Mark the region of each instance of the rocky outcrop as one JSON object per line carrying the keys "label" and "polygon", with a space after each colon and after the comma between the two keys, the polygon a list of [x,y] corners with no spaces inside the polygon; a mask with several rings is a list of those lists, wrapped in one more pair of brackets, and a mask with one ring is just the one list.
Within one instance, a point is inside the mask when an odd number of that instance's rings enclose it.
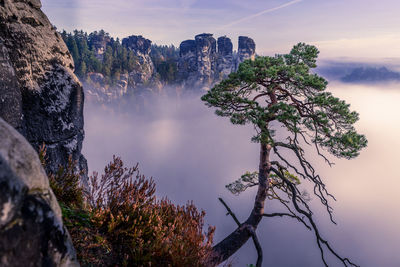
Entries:
{"label": "rocky outcrop", "polygon": [[45,172],[42,167],[37,154],[28,142],[12,127],[0,118],[0,265],[5,267],[12,266],[79,266],[71,240],[67,231],[62,223],[61,210],[53,193],[49,186],[49,182]]}
{"label": "rocky outcrop", "polygon": [[182,84],[183,83],[194,84],[196,79],[197,73],[197,48],[195,40],[185,40],[180,45],[180,58],[178,62],[178,78]]}
{"label": "rocky outcrop", "polygon": [[201,88],[210,86],[213,82],[217,74],[217,64],[216,41],[212,34],[204,33],[195,36],[195,40],[187,40],[181,43],[180,48],[180,58],[178,62],[178,73],[179,79],[185,87]]}
{"label": "rocky outcrop", "polygon": [[106,50],[107,45],[109,44],[111,40],[110,36],[103,31],[98,32],[100,33],[95,32],[92,34],[91,34],[90,38],[96,58],[100,60],[101,62],[103,59],[104,53]]}
{"label": "rocky outcrop", "polygon": [[241,63],[245,60],[250,59],[254,60],[255,56],[255,50],[256,46],[254,40],[248,37],[244,36],[239,36],[238,47],[238,51],[236,61],[235,69],[236,71],[238,67],[240,63]]}
{"label": "rocky outcrop", "polygon": [[47,154],[49,158],[48,168],[52,171],[56,170],[59,164],[66,164],[68,155],[72,155],[73,159],[78,161],[81,169],[86,170],[86,161],[81,154],[82,142],[84,137],[83,122],[83,110],[84,98],[81,84],[73,72],[74,68],[73,60],[61,37],[56,31],[45,15],[40,9],[41,5],[40,0],[1,0],[0,5],[0,116],[18,130],[32,145],[36,149],[44,143],[47,147]]}
{"label": "rocky outcrop", "polygon": [[197,66],[197,79],[196,84],[200,86],[208,86],[214,81],[216,73],[217,66],[216,59],[217,59],[216,52],[216,40],[212,36],[212,34],[200,34],[195,37],[196,46]]}
{"label": "rocky outcrop", "polygon": [[233,53],[233,46],[230,38],[224,36],[218,38],[218,43],[212,36],[212,34],[205,33],[196,36],[194,40],[189,40],[183,41],[180,45],[180,57],[178,61],[178,75],[181,85],[186,88],[199,88],[208,89],[218,82],[227,77],[231,72],[236,71],[239,64],[247,59],[254,59],[255,55],[255,43],[251,38],[240,36],[237,55]]}
{"label": "rocky outcrop", "polygon": [[119,77],[113,77],[113,81],[111,83],[100,73],[88,73],[85,82],[85,87],[87,99],[96,103],[118,103],[121,98],[125,96],[128,97],[133,95],[137,97],[147,93],[160,93],[162,86],[150,55],[151,49],[151,41],[141,36],[134,36],[134,35],[123,39],[122,44],[129,52],[133,54],[134,59],[132,62],[134,65],[133,70],[129,73],[125,73],[119,74]]}
{"label": "rocky outcrop", "polygon": [[218,59],[217,63],[218,73],[220,74],[218,78],[222,79],[227,77],[234,69],[235,64],[233,54],[233,46],[230,38],[224,36],[218,38]]}
{"label": "rocky outcrop", "polygon": [[128,49],[128,50],[133,52],[136,59],[136,65],[134,70],[129,73],[129,79],[128,83],[129,87],[134,88],[142,88],[144,87],[160,89],[161,85],[156,76],[155,68],[150,56],[151,46],[151,41],[141,36],[130,36],[122,40],[122,45]]}
{"label": "rocky outcrop", "polygon": [[113,103],[113,101],[117,101],[126,95],[128,91],[129,74],[121,74],[118,80],[111,86],[106,83],[104,75],[100,73],[87,73],[87,81],[84,83],[86,100],[97,103]]}

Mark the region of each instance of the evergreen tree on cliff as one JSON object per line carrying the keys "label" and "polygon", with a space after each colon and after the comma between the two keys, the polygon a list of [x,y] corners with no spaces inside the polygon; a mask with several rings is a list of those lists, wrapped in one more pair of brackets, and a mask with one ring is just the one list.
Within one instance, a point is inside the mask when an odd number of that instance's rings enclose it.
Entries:
{"label": "evergreen tree on cliff", "polygon": [[[334,198],[327,190],[323,180],[317,173],[310,161],[306,159],[305,146],[312,146],[321,157],[330,165],[332,164],[324,153],[328,152],[335,157],[351,159],[357,156],[362,148],[366,147],[367,143],[365,136],[357,133],[353,125],[358,119],[358,113],[349,110],[349,105],[326,91],[327,82],[324,78],[312,73],[311,69],[316,67],[316,60],[319,52],[316,47],[299,42],[289,54],[270,57],[258,57],[254,60],[247,60],[240,65],[237,72],[230,74],[228,78],[217,85],[205,94],[202,99],[210,107],[215,107],[217,115],[231,118],[231,123],[240,125],[249,124],[253,125],[256,133],[252,141],[260,143],[259,171],[245,174],[239,179],[226,187],[232,192],[239,193],[250,187],[258,187],[253,209],[245,222],[240,223],[227,205],[221,200],[238,225],[237,229],[214,247],[216,254],[215,263],[219,263],[227,259],[246,243],[249,238],[253,238],[258,254],[257,266],[261,266],[262,258],[262,250],[258,242],[256,230],[263,217],[288,216],[296,219],[309,229],[314,231],[317,244],[320,250],[324,265],[328,266],[324,253],[326,249],[346,266],[356,266],[352,261],[339,255],[323,237],[314,221],[308,198],[300,189],[302,181],[311,183],[314,194],[326,209],[333,223],[332,210],[329,200]],[[264,214],[264,207],[267,200],[278,201],[287,209],[287,213]]]}

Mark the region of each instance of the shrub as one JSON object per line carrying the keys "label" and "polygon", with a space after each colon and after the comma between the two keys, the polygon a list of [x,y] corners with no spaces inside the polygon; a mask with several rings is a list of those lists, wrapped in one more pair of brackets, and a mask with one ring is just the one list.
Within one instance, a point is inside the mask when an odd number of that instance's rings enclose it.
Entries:
{"label": "shrub", "polygon": [[[90,177],[88,190],[83,190],[79,183],[79,174],[75,172],[75,163],[70,160],[68,165],[60,168],[56,174],[50,176],[50,184],[59,201],[62,208],[64,222],[70,233],[80,261],[83,266],[210,266],[209,260],[212,253],[212,241],[215,228],[210,226],[207,233],[203,233],[205,211],[200,211],[190,202],[183,206],[174,205],[166,198],[159,200],[155,197],[155,182],[140,174],[137,165],[131,168],[126,168],[120,158],[114,156],[112,161],[105,167],[104,172],[100,177],[96,172]],[[40,151],[40,159],[45,162],[45,148]]]}

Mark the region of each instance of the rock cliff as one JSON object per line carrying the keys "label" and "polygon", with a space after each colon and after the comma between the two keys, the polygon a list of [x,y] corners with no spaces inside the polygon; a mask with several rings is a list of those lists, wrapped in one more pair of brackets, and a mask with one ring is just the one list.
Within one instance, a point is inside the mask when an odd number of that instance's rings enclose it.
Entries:
{"label": "rock cliff", "polygon": [[178,62],[178,74],[179,79],[185,87],[193,87],[198,88],[211,86],[217,74],[217,61],[216,41],[212,34],[204,33],[195,36],[195,40],[187,40],[181,43],[180,48],[180,58]]}
{"label": "rock cliff", "polygon": [[47,153],[49,157],[48,169],[55,172],[59,164],[66,164],[68,155],[72,155],[73,159],[78,161],[81,169],[86,170],[86,160],[81,154],[82,142],[84,137],[83,122],[83,109],[84,99],[82,87],[74,72],[74,62],[60,35],[55,30],[44,13],[40,10],[41,6],[40,0],[0,0],[0,116],[18,130],[32,145],[36,149],[43,143],[47,145]]}
{"label": "rock cliff", "polygon": [[234,71],[235,64],[233,54],[233,46],[230,38],[229,38],[225,36],[223,37],[219,37],[218,40],[218,59],[217,63],[218,69],[218,73],[221,75],[217,78],[225,78],[233,71]]}
{"label": "rock cliff", "polygon": [[255,48],[256,46],[254,40],[248,37],[244,36],[239,36],[238,43],[238,50],[235,67],[235,71],[236,71],[240,63],[247,59],[251,59],[254,60],[255,56]]}
{"label": "rock cliff", "polygon": [[128,50],[133,52],[136,58],[136,66],[134,70],[129,73],[128,86],[132,88],[141,88],[146,87],[156,89],[160,89],[161,85],[157,78],[154,65],[150,56],[151,48],[151,41],[141,36],[133,36],[135,35],[122,39],[122,46],[126,47]]}
{"label": "rock cliff", "polygon": [[[227,77],[231,72],[236,71],[240,63],[247,59],[255,59],[255,43],[250,37],[239,36],[238,51],[233,51],[233,45],[231,39],[225,36],[219,37],[217,41],[210,32],[196,35],[194,39],[183,41],[178,49],[173,46],[166,46],[152,45],[151,41],[141,36],[133,35],[123,39],[121,43],[102,30],[88,34],[82,31],[75,31],[74,34],[62,32],[62,35],[79,67],[77,71],[85,85],[87,100],[102,103],[120,104],[122,97],[129,102],[147,98],[154,95],[165,94],[180,94],[187,91],[193,92],[193,89],[209,89],[216,83]],[[76,44],[82,41],[92,48],[88,51],[83,48],[78,49]],[[83,55],[92,54],[99,59],[93,61],[83,60]]]}
{"label": "rock cliff", "polygon": [[5,267],[18,266],[79,266],[71,240],[67,231],[62,222],[61,210],[53,193],[49,186],[49,181],[42,167],[37,154],[28,142],[12,127],[0,118],[0,265]]}
{"label": "rock cliff", "polygon": [[85,100],[90,102],[101,103],[111,103],[116,100],[117,101],[124,97],[128,92],[129,74],[120,74],[120,78],[116,81],[114,85],[110,86],[106,83],[104,75],[100,73],[87,73],[87,81],[84,85],[85,89]]}
{"label": "rock cliff", "polygon": [[183,41],[180,45],[180,57],[178,61],[178,74],[179,80],[182,86],[188,88],[200,88],[207,89],[211,87],[216,83],[227,77],[231,72],[235,71],[240,63],[247,59],[254,59],[255,55],[255,43],[251,38],[243,36],[239,36],[238,50],[237,54],[233,54],[233,46],[230,38],[225,36],[219,37],[217,42],[211,34],[205,33],[196,36],[194,40],[189,40]]}

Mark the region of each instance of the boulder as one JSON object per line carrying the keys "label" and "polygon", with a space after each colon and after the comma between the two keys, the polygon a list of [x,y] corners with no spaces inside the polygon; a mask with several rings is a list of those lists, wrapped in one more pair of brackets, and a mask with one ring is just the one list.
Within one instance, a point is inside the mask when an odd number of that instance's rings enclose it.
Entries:
{"label": "boulder", "polygon": [[0,266],[79,266],[70,237],[62,222],[61,210],[55,197],[49,185],[48,179],[36,152],[23,136],[18,133],[15,129],[0,118]]}

